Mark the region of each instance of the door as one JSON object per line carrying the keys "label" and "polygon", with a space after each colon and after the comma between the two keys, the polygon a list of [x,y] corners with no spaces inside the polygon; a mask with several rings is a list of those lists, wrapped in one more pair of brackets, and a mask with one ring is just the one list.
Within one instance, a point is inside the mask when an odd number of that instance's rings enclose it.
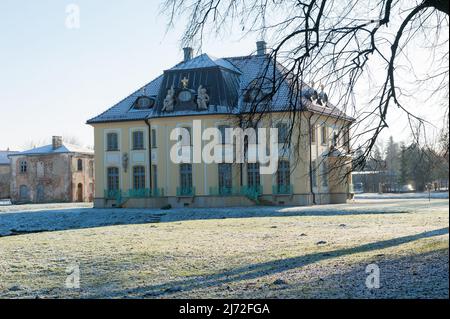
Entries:
{"label": "door", "polygon": [[79,183],[77,187],[77,201],[79,202],[83,202],[83,187],[82,183]]}

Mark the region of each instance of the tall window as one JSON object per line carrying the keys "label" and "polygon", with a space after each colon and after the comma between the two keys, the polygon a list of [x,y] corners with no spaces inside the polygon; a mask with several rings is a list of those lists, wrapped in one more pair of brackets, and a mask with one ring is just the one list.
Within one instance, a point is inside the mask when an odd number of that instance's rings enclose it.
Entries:
{"label": "tall window", "polygon": [[228,163],[220,163],[219,165],[218,163],[219,183],[219,192],[221,193],[228,192],[231,190],[232,184],[232,165]]}
{"label": "tall window", "polygon": [[157,142],[156,129],[152,129],[151,134],[151,140],[152,148],[157,148]]}
{"label": "tall window", "polygon": [[144,189],[145,187],[145,167],[143,166],[134,166],[133,169],[133,188],[136,189]]}
{"label": "tall window", "polygon": [[339,134],[335,132],[333,134],[332,141],[332,145],[333,147],[337,147],[338,144]]}
{"label": "tall window", "polygon": [[230,128],[229,126],[225,125],[221,125],[219,126],[218,127],[218,128],[221,134],[221,144],[226,144],[227,140],[228,140],[226,134],[228,128]]}
{"label": "tall window", "polygon": [[284,192],[282,191],[288,188],[284,186],[290,185],[290,166],[289,161],[283,160],[279,161],[278,165],[277,178],[277,183],[280,192]]}
{"label": "tall window", "polygon": [[316,126],[314,125],[312,125],[311,130],[311,142],[312,144],[316,143]]}
{"label": "tall window", "polygon": [[107,168],[107,186],[109,191],[114,190],[119,190],[119,169],[116,167],[111,167]]}
{"label": "tall window", "polygon": [[192,144],[192,139],[191,128],[189,127],[183,127],[184,130],[181,131],[181,135],[179,135],[179,141],[182,141],[182,146],[191,146]]}
{"label": "tall window", "polygon": [[327,127],[324,125],[322,125],[321,130],[321,143],[325,145],[326,143],[327,145]]}
{"label": "tall window", "polygon": [[93,178],[94,174],[94,163],[93,161],[89,161],[89,177],[92,178]]}
{"label": "tall window", "polygon": [[144,132],[142,131],[135,131],[132,133],[133,149],[136,150],[143,150],[144,148]]}
{"label": "tall window", "polygon": [[83,171],[83,163],[82,159],[78,159],[77,162],[77,170],[79,171]]}
{"label": "tall window", "polygon": [[321,183],[323,187],[327,187],[328,185],[328,168],[327,164],[324,160],[321,166]]}
{"label": "tall window", "polygon": [[116,133],[108,133],[107,136],[107,151],[117,151],[118,149],[118,134]]}
{"label": "tall window", "polygon": [[260,167],[259,163],[248,163],[247,166],[247,182],[248,186],[255,187],[259,186],[260,184]]}
{"label": "tall window", "polygon": [[276,127],[278,130],[278,143],[284,144],[288,142],[288,127],[286,123],[278,123]]}
{"label": "tall window", "polygon": [[158,188],[157,179],[157,165],[152,165],[152,187],[153,189],[157,189]]}
{"label": "tall window", "polygon": [[180,187],[184,190],[190,190],[192,187],[192,165],[190,164],[180,164]]}
{"label": "tall window", "polygon": [[25,161],[21,161],[20,164],[20,172],[22,173],[26,173],[27,171],[27,162]]}
{"label": "tall window", "polygon": [[311,164],[312,169],[311,167],[312,181],[312,185],[313,187],[317,187],[317,173],[316,160],[313,160]]}

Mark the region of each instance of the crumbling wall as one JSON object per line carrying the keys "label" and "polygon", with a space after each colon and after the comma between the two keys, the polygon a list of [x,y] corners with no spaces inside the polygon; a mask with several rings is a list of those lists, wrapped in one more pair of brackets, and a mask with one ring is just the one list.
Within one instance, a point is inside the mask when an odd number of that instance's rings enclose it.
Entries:
{"label": "crumbling wall", "polygon": [[[70,155],[66,154],[54,154],[50,155],[18,156],[12,157],[11,186],[11,197],[14,202],[68,202],[72,200],[71,191],[72,184],[71,182],[70,159]],[[20,172],[20,166],[22,161],[26,161],[27,165],[27,172]],[[23,196],[25,187],[27,190],[27,196]]]}
{"label": "crumbling wall", "polygon": [[3,199],[10,198],[10,181],[11,177],[10,166],[8,165],[0,165],[0,199]]}

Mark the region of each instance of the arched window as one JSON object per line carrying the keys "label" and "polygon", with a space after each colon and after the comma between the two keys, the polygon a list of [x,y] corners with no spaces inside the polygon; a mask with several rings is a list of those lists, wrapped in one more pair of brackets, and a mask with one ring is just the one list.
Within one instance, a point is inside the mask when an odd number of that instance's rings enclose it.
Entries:
{"label": "arched window", "polygon": [[78,159],[77,162],[77,170],[79,171],[83,171],[83,163],[82,159]]}

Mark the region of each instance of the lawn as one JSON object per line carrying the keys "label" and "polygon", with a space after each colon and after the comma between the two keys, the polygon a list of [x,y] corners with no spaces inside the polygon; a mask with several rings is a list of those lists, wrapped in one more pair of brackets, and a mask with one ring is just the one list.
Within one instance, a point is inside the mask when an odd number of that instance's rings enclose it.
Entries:
{"label": "lawn", "polygon": [[[206,209],[147,210],[137,209],[95,209],[82,205],[75,206],[71,204],[54,205],[0,206],[0,298],[348,298],[449,298],[448,268],[449,226],[449,199],[366,199],[347,204],[289,208],[269,207]],[[375,263],[380,269],[380,288],[366,288],[366,266]],[[72,265],[80,268],[80,289],[65,288],[68,267]]]}

